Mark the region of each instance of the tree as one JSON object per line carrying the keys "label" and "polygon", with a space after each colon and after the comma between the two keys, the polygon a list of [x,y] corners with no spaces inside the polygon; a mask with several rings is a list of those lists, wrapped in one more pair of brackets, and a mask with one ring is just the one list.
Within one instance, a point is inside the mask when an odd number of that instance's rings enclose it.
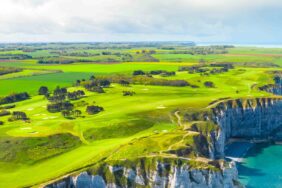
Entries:
{"label": "tree", "polygon": [[81,116],[82,112],[79,110],[74,110],[74,115],[77,117]]}
{"label": "tree", "polygon": [[48,88],[45,86],[41,86],[39,89],[38,94],[41,95],[47,95],[49,92]]}

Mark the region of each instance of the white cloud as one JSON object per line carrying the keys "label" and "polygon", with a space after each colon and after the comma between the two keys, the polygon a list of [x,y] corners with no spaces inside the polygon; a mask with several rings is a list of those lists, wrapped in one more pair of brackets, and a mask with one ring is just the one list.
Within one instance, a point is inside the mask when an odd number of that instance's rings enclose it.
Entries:
{"label": "white cloud", "polygon": [[[0,0],[0,41],[79,41],[146,40],[181,40],[212,41],[230,41],[253,42],[250,40],[256,40],[268,42],[267,40],[274,40],[282,30],[282,25],[281,21],[282,15],[279,10],[282,8],[282,2],[279,0],[258,0],[254,1],[248,0]],[[266,34],[263,31],[270,27],[274,30]],[[267,36],[272,33],[272,37]],[[278,39],[282,42],[282,38]]]}

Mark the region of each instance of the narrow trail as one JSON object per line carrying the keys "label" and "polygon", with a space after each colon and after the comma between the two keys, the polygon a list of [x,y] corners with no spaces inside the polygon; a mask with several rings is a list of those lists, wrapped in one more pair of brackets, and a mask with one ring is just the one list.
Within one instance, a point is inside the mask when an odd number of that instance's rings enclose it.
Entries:
{"label": "narrow trail", "polygon": [[80,139],[84,144],[89,145],[90,144],[85,138],[83,134],[83,132],[81,132],[79,138],[80,136]]}
{"label": "narrow trail", "polygon": [[181,118],[179,114],[180,112],[181,111],[177,111],[173,114],[176,116],[177,120],[177,124],[180,126],[182,126]]}
{"label": "narrow trail", "polygon": [[219,100],[221,101],[218,101],[214,103],[209,105],[210,106],[204,107],[207,109],[213,107],[211,106],[215,106],[224,100]]}
{"label": "narrow trail", "polygon": [[187,136],[191,134],[189,131],[188,133],[184,135],[182,139],[180,141],[173,144],[168,147],[168,151],[172,150],[172,148],[173,146],[181,144],[185,139]]}
{"label": "narrow trail", "polygon": [[213,160],[207,158],[201,157],[193,158],[181,157],[174,154],[149,154],[151,155],[141,156],[139,157],[158,157],[162,156],[163,157],[167,157],[175,159],[180,159],[190,161],[195,161],[207,163]]}

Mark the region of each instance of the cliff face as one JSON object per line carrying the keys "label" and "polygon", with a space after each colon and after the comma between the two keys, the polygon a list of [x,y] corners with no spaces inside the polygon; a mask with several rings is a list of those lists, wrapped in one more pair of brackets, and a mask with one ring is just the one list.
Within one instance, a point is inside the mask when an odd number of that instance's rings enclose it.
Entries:
{"label": "cliff face", "polygon": [[89,172],[83,172],[77,175],[68,177],[58,182],[48,185],[47,188],[64,188],[68,187],[83,188],[126,188],[135,187],[170,188],[216,188],[220,187],[229,188],[240,187],[240,183],[237,182],[237,171],[234,164],[230,163],[224,167],[221,167],[221,170],[203,169],[199,169],[191,168],[188,163],[179,160],[175,160],[168,162],[161,161],[156,161],[145,167],[144,164],[138,162],[132,166],[123,165],[119,166],[111,166],[104,163],[103,172],[97,173]]}
{"label": "cliff face", "polygon": [[274,99],[251,99],[246,101],[239,100],[233,101],[229,101],[223,104],[224,103],[219,104],[214,110],[213,108],[214,120],[220,127],[219,131],[215,131],[211,133],[212,140],[213,140],[211,148],[212,154],[211,153],[212,158],[224,158],[224,148],[226,141],[230,138],[264,139],[282,140],[282,101]]}
{"label": "cliff face", "polygon": [[282,95],[282,81],[281,77],[275,77],[274,79],[275,83],[273,84],[266,85],[259,88],[260,89],[264,91],[272,93],[276,95]]}

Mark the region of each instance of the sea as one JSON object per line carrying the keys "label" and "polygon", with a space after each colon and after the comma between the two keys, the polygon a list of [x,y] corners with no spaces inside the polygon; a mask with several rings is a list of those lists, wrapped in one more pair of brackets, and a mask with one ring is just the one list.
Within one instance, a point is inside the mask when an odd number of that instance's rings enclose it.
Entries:
{"label": "sea", "polygon": [[239,178],[240,182],[244,184],[248,188],[282,188],[282,145],[271,144],[267,143],[254,144],[247,142],[237,142],[229,145],[226,149],[226,155],[228,159],[235,160],[238,168]]}

